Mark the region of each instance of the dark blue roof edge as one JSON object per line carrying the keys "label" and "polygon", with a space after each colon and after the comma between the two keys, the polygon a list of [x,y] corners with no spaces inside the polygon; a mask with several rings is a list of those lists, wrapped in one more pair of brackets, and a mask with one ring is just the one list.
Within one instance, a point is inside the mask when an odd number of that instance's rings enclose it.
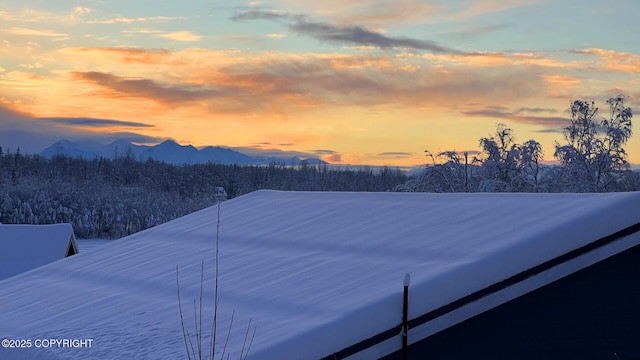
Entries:
{"label": "dark blue roof edge", "polygon": [[[439,308],[419,316],[409,321],[409,329],[422,325],[441,316],[454,311],[466,305],[511,286],[554,267],[579,257],[590,252],[628,236],[640,232],[640,222],[630,226],[612,234],[599,239],[584,246],[566,253],[487,287],[452,302]],[[398,335],[402,331],[400,322],[398,325],[351,346],[334,353],[323,358],[320,360],[331,360],[342,359],[356,354],[392,338]]]}

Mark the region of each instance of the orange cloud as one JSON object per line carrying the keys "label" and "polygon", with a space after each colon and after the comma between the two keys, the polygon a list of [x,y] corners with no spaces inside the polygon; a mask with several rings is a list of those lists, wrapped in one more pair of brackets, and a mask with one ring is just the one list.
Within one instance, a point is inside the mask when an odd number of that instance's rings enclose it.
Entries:
{"label": "orange cloud", "polygon": [[523,55],[510,56],[503,53],[482,53],[465,55],[435,54],[419,55],[401,54],[397,56],[330,54],[302,54],[264,53],[254,54],[230,51],[216,51],[201,49],[189,49],[174,52],[164,49],[114,48],[68,48],[61,51],[71,65],[76,62],[83,67],[103,68],[116,77],[125,69],[123,80],[149,80],[164,88],[180,88],[198,86],[216,93],[215,99],[198,99],[213,104],[219,99],[226,99],[219,106],[232,111],[262,111],[267,108],[281,108],[280,113],[289,109],[316,107],[323,104],[353,106],[387,104],[446,107],[456,103],[463,96],[469,96],[469,102],[501,96],[507,101],[537,93],[536,87],[550,81],[539,76],[545,74],[542,69],[537,70],[529,68],[530,62],[544,60],[543,56]]}
{"label": "orange cloud", "polygon": [[161,103],[177,105],[178,104],[201,99],[215,95],[214,91],[184,86],[173,86],[160,84],[152,80],[146,79],[129,79],[110,74],[98,72],[71,72],[73,78],[78,80],[85,81],[101,86],[107,90],[102,94],[106,97],[117,97],[146,98],[155,100]]}
{"label": "orange cloud", "polygon": [[342,162],[342,158],[341,154],[339,154],[335,153],[337,154],[332,154],[322,157],[322,161],[323,160],[330,163],[340,163]]}
{"label": "orange cloud", "polygon": [[568,90],[580,86],[583,80],[577,78],[568,76],[560,75],[554,75],[548,74],[550,75],[542,75],[543,79],[550,89],[560,89],[560,93],[567,93]]}
{"label": "orange cloud", "polygon": [[[439,66],[438,61],[452,57],[416,57],[386,57],[378,55],[310,54],[299,55],[266,53],[248,56],[241,53],[192,49],[175,52],[167,50],[148,50],[133,48],[68,48],[63,54],[81,65],[93,60],[94,67],[105,68],[106,63],[110,72],[73,72],[73,78],[102,87],[101,96],[112,97],[146,98],[168,106],[182,106],[188,102],[197,102],[213,111],[254,114],[274,111],[279,114],[291,113],[297,109],[313,109],[322,106],[371,106],[390,105],[394,106],[445,107],[453,106],[463,98],[470,102],[480,102],[499,97],[507,102],[539,93],[543,81],[537,72],[527,67],[500,67],[506,57],[502,54],[485,54],[474,56],[452,58],[457,61],[482,61],[486,66],[482,68],[463,66],[456,63]],[[117,66],[118,64],[142,65],[134,68]],[[118,74],[125,69],[129,75]]]}
{"label": "orange cloud", "polygon": [[162,64],[172,53],[166,49],[145,49],[133,47],[96,48],[86,47],[81,48],[63,48],[60,52],[72,56],[84,55],[86,56],[107,59],[117,62],[127,64],[137,63],[142,64],[152,65]]}
{"label": "orange cloud", "polygon": [[40,75],[34,73],[22,71],[12,71],[10,72],[3,72],[0,76],[0,85],[2,85],[6,88],[12,88],[15,90],[33,90],[37,88],[41,89],[46,87],[45,83],[46,78]]}
{"label": "orange cloud", "polygon": [[594,55],[599,57],[603,62],[600,66],[610,70],[631,73],[640,73],[640,56],[625,52],[620,52],[596,48],[588,48],[590,49],[575,50],[574,53],[585,55]]}
{"label": "orange cloud", "polygon": [[[559,68],[566,67],[574,67],[575,65],[571,63],[565,63],[551,59],[540,53],[512,53],[512,54],[500,52],[472,52],[468,53],[436,54],[428,54],[420,55],[424,58],[441,64],[452,63],[460,66],[483,67],[521,66],[533,65],[543,67],[555,67]],[[401,56],[411,56],[408,53]]]}
{"label": "orange cloud", "polygon": [[[125,114],[124,119],[151,114],[174,112],[174,117],[197,115],[203,117],[225,114],[241,116],[245,124],[269,118],[289,121],[330,109],[360,109],[392,111],[407,109],[416,113],[455,108],[462,102],[512,104],[532,96],[543,96],[549,80],[544,67],[533,68],[519,62],[521,57],[528,61],[537,56],[512,56],[501,53],[486,53],[465,56],[405,54],[388,56],[381,54],[295,54],[271,52],[254,53],[235,50],[223,51],[192,48],[178,51],[163,49],[83,47],[62,49],[54,52],[49,62],[40,62],[48,73],[42,72],[43,79],[30,79],[30,89],[36,86],[50,90],[37,92],[37,96],[30,90],[5,76],[6,91],[0,91],[0,95],[32,102],[28,108],[41,116],[72,116],[111,117],[109,110]],[[62,64],[70,70],[50,68]],[[89,114],[80,113],[81,109],[90,110]],[[474,62],[484,66],[468,66]],[[367,127],[365,122],[356,127]],[[54,112],[57,107],[62,115]]]}

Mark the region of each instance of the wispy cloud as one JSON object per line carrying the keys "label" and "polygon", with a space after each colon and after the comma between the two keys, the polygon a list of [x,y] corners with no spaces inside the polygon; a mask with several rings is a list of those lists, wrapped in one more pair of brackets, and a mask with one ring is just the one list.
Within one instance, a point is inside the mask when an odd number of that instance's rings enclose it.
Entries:
{"label": "wispy cloud", "polygon": [[608,55],[615,52],[613,52],[608,50],[596,48],[588,48],[584,49],[575,49],[570,51],[573,53],[583,55],[595,55],[599,56]]}
{"label": "wispy cloud", "polygon": [[86,22],[89,24],[116,24],[118,23],[131,24],[137,21],[142,21],[133,18],[121,17],[116,17],[114,18],[107,19],[101,20],[91,20]]}
{"label": "wispy cloud", "polygon": [[472,1],[464,3],[464,9],[453,14],[451,18],[456,21],[465,21],[475,17],[481,16],[486,14],[499,12],[517,8],[526,7],[542,4],[548,0],[472,0]]}
{"label": "wispy cloud", "polygon": [[54,117],[50,118],[39,118],[39,120],[51,123],[58,124],[88,127],[102,128],[109,127],[123,127],[146,128],[150,128],[155,126],[139,122],[123,121],[119,120],[107,119],[83,118]]}
{"label": "wispy cloud", "polygon": [[[523,52],[512,53],[502,52],[488,52],[475,51],[471,52],[446,54],[424,54],[420,55],[422,58],[429,59],[435,62],[455,64],[460,66],[473,67],[491,67],[514,66],[529,66],[553,68],[570,68],[575,66],[571,63],[563,62],[550,58],[541,53]],[[417,54],[402,54],[401,56],[415,57]]]}
{"label": "wispy cloud", "polygon": [[337,152],[333,150],[321,149],[316,149],[318,150],[313,150],[313,153],[319,155],[327,155],[336,154]]}
{"label": "wispy cloud", "polygon": [[418,50],[424,50],[436,53],[448,53],[457,52],[456,50],[440,45],[433,41],[416,39],[405,37],[390,37],[364,28],[359,26],[337,26],[326,23],[318,22],[298,22],[289,26],[291,30],[323,41],[347,44],[367,46],[373,46],[381,49],[406,48]]}
{"label": "wispy cloud", "polygon": [[131,29],[123,30],[123,33],[128,34],[152,34],[152,35],[165,33],[161,30],[150,29],[146,28],[137,28],[135,29]]}
{"label": "wispy cloud", "polygon": [[516,114],[525,113],[557,113],[558,111],[557,109],[549,108],[536,108],[522,107],[515,111]]}
{"label": "wispy cloud", "polygon": [[543,126],[547,127],[545,131],[550,132],[554,132],[564,127],[568,124],[568,118],[555,116],[543,116],[529,115],[525,113],[557,112],[556,110],[550,109],[535,109],[532,111],[526,108],[522,108],[515,111],[509,111],[502,107],[486,107],[482,109],[463,111],[461,113],[467,116],[491,118],[502,120],[507,120],[520,123]]}
{"label": "wispy cloud", "polygon": [[337,151],[326,149],[317,149],[312,151],[313,154],[319,156],[323,160],[327,162],[336,164],[342,162],[342,154]]}
{"label": "wispy cloud", "polygon": [[201,36],[193,33],[189,31],[176,31],[178,32],[173,32],[161,34],[158,34],[157,36],[177,41],[188,42],[192,42],[199,41],[203,38]]}
{"label": "wispy cloud", "polygon": [[177,20],[185,20],[185,17],[168,17],[162,16],[140,17],[133,18],[121,16],[117,16],[115,17],[106,19],[98,20],[91,20],[86,22],[89,24],[119,24],[117,23],[132,24],[138,22],[158,22],[162,23]]}
{"label": "wispy cloud", "polygon": [[384,153],[379,153],[378,156],[386,157],[399,158],[409,158],[415,156],[415,155],[409,152],[382,152]]}
{"label": "wispy cloud", "polygon": [[68,37],[68,34],[64,33],[60,33],[53,30],[42,30],[26,28],[18,27],[13,27],[5,31],[11,34],[15,35],[28,36],[53,37]]}
{"label": "wispy cloud", "polygon": [[151,29],[145,28],[137,28],[139,29],[128,30],[124,30],[123,33],[130,34],[140,34],[153,35],[159,37],[173,40],[177,41],[188,42],[193,42],[200,41],[203,37],[190,31],[183,31],[167,32],[160,30]]}
{"label": "wispy cloud", "polygon": [[443,32],[442,35],[451,37],[464,39],[465,38],[470,38],[488,35],[488,34],[492,33],[509,28],[509,25],[505,24],[496,24],[492,25],[481,26],[468,28],[459,28],[455,30]]}
{"label": "wispy cloud", "polygon": [[72,9],[72,14],[77,15],[82,15],[91,13],[91,9],[87,7],[77,6]]}
{"label": "wispy cloud", "polygon": [[336,24],[367,24],[378,27],[396,26],[400,24],[419,24],[429,23],[435,21],[443,6],[430,1],[416,0],[406,0],[400,1],[392,0],[358,1],[327,0],[319,4],[314,13],[320,16],[327,16],[333,19]]}
{"label": "wispy cloud", "polygon": [[61,24],[68,25],[80,23],[86,15],[92,12],[91,8],[83,6],[77,6],[66,12],[56,12],[46,11],[25,6],[18,10],[12,10],[0,11],[0,19],[10,22],[19,23],[34,23],[51,25],[54,24]]}
{"label": "wispy cloud", "polygon": [[272,157],[281,158],[297,157],[300,158],[315,158],[317,154],[299,151],[290,151],[282,150],[275,148],[266,148],[262,146],[251,146],[249,147],[229,147],[232,149],[243,153],[252,156]]}
{"label": "wispy cloud", "polygon": [[279,11],[269,11],[256,9],[252,9],[239,12],[234,14],[230,19],[234,21],[259,20],[268,20],[275,21],[283,23],[294,22],[302,22],[306,21],[307,15],[297,14],[292,14],[287,12]]}
{"label": "wispy cloud", "polygon": [[41,63],[37,62],[36,63],[30,64],[20,64],[17,66],[22,67],[29,69],[31,69],[42,68],[43,66]]}
{"label": "wispy cloud", "polygon": [[391,37],[378,32],[367,29],[361,26],[349,25],[341,26],[323,22],[309,20],[309,16],[298,14],[292,14],[284,12],[257,10],[248,10],[234,15],[231,19],[235,21],[252,20],[267,20],[274,21],[286,24],[290,31],[309,36],[322,41],[343,44],[361,46],[373,46],[382,49],[390,49],[397,48],[423,50],[438,53],[454,53],[458,51],[441,45],[433,41],[403,37]]}

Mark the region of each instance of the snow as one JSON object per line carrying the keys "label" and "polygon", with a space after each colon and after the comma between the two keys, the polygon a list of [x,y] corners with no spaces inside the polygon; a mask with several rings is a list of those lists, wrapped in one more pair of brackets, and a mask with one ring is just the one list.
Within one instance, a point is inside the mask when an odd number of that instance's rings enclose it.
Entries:
{"label": "snow", "polygon": [[77,239],[76,241],[78,245],[78,249],[81,253],[99,250],[103,247],[102,246],[110,243],[116,240],[108,239],[99,239]]}
{"label": "snow", "polygon": [[[409,319],[413,318],[619,230],[640,222],[640,193],[578,194],[454,194],[293,192],[259,191],[221,203],[219,283],[218,341],[223,343],[233,312],[234,318],[227,353],[238,359],[249,322],[257,327],[249,359],[319,359],[400,324],[402,317],[402,288],[405,274],[411,274]],[[203,325],[205,352],[210,340],[213,301],[217,207],[212,207],[102,246],[99,251],[81,253],[0,282],[0,339],[35,339],[52,338],[93,339],[92,348],[56,348],[0,349],[0,358],[33,359],[114,359],[118,358],[159,359],[186,358],[176,293],[176,266],[179,271],[179,282],[186,329],[195,333],[194,313],[200,292],[200,266],[204,259]]]}
{"label": "snow", "polygon": [[61,259],[65,257],[71,241],[77,249],[71,224],[33,225],[0,224],[0,245],[3,249],[0,252],[0,280],[38,267]]}

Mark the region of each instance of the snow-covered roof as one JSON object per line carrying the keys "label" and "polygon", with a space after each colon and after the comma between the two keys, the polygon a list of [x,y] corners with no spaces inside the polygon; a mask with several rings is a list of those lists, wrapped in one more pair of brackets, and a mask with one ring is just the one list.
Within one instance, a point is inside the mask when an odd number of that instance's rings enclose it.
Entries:
{"label": "snow-covered roof", "polygon": [[76,241],[71,224],[63,223],[64,224],[41,225],[0,224],[0,274],[0,280],[64,258],[69,254],[70,248],[73,254],[77,253]]}
{"label": "snow-covered roof", "polygon": [[[401,317],[403,279],[408,272],[411,276],[409,319],[414,319],[544,263],[640,223],[640,193],[580,194],[454,194],[293,192],[259,191],[221,203],[220,217],[218,342],[224,342],[233,312],[234,318],[227,353],[238,359],[249,321],[257,327],[248,359],[319,359],[399,325]],[[187,331],[195,334],[194,303],[199,303],[201,263],[204,259],[203,327],[205,351],[210,341],[214,280],[217,207],[212,207],[130,236],[86,254],[80,254],[0,282],[0,338],[21,339],[62,338],[93,339],[92,348],[0,349],[13,356],[104,359],[129,358],[169,359],[186,358],[176,292],[176,266],[179,266],[180,292]]]}

